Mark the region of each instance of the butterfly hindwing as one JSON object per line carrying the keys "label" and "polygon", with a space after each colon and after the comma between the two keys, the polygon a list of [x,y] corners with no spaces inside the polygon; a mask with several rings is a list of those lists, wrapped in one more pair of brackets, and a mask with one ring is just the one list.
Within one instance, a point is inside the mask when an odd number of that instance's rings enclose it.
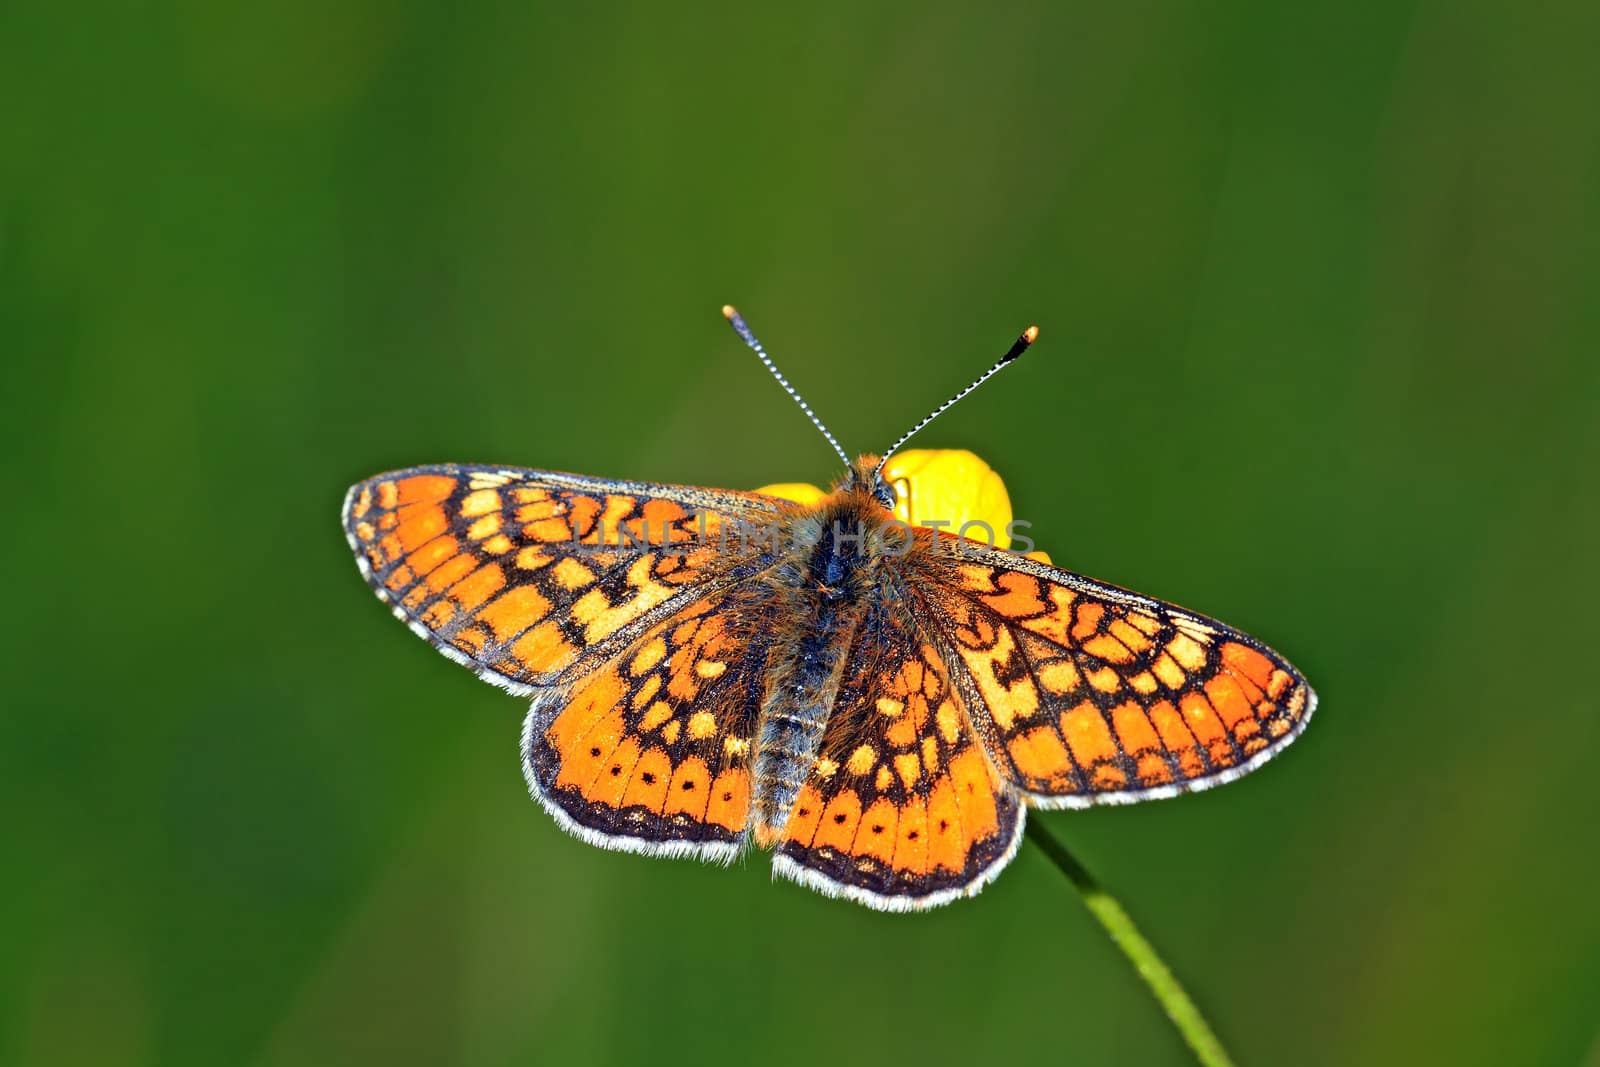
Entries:
{"label": "butterfly hindwing", "polygon": [[451,658],[476,670],[481,677],[522,695],[569,682],[628,645],[648,625],[716,589],[733,584],[771,564],[770,556],[725,532],[737,526],[770,523],[782,504],[757,494],[615,481],[520,469],[447,465],[415,468],[378,476],[353,486],[346,498],[342,522],[363,574],[394,614]]}
{"label": "butterfly hindwing", "polygon": [[1316,696],[1300,673],[1278,654],[1247,635],[1182,609],[1007,553],[976,548],[964,559],[926,572],[920,589],[943,633],[955,679],[997,766],[1038,807],[1079,807],[1099,803],[1124,803],[1200,789],[1239,777],[1263,763],[1297,736],[1315,709]]}
{"label": "butterfly hindwing", "polygon": [[738,608],[742,591],[736,589],[702,598],[649,628],[622,654],[566,689],[535,699],[523,732],[524,770],[532,793],[566,828],[594,844],[628,851],[729,860],[743,847],[749,820],[751,787],[750,760],[771,635],[749,627],[750,614]]}
{"label": "butterfly hindwing", "polygon": [[1009,861],[1020,841],[1024,812],[1015,794],[993,770],[935,646],[921,634],[915,619],[886,605],[876,605],[856,629],[817,760],[790,813],[773,863],[776,872],[829,894],[842,895],[883,910],[913,910],[977,892]]}

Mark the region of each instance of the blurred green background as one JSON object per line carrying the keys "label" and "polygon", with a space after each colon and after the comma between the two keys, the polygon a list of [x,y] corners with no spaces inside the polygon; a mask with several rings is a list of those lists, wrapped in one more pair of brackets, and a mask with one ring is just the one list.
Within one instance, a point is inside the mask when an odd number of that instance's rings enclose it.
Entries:
{"label": "blurred green background", "polygon": [[61,5],[15,0],[0,7],[0,329],[7,498],[0,786],[9,873],[0,883],[0,1059],[27,1064],[842,1062],[1186,1064],[1184,1048],[1107,939],[1032,845],[982,897],[921,916],[885,916],[770,880],[762,857],[730,871],[603,852],[568,838],[526,797],[516,750],[522,703],[475,680],[406,633],[362,585],[335,520],[344,487],[379,470],[429,461],[482,461],[733,487],[833,477],[831,454],[716,313],[735,302],[851,449],[877,449],[1039,322],[1035,351],[918,440],[986,456],[1057,563],[1191,606],[1254,632],[1295,659],[1322,694],[1305,738],[1257,775],[1215,793],[1135,808],[1042,816],[1120,895],[1246,1064],[1595,1063],[1600,974],[1595,807],[1600,234],[1599,7],[1591,3],[1043,4],[1003,12],[945,4],[781,12],[750,6],[309,3]]}

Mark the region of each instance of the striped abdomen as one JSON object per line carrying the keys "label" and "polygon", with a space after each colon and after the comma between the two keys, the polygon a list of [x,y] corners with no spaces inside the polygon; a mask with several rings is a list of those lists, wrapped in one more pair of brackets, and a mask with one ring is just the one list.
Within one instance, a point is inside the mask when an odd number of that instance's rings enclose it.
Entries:
{"label": "striped abdomen", "polygon": [[758,844],[771,844],[780,834],[803,784],[817,760],[821,741],[839,685],[843,662],[860,615],[856,604],[821,601],[812,616],[812,624],[797,632],[791,640],[774,642],[774,661],[788,665],[766,697],[760,720],[757,751],[754,765],[755,833]]}

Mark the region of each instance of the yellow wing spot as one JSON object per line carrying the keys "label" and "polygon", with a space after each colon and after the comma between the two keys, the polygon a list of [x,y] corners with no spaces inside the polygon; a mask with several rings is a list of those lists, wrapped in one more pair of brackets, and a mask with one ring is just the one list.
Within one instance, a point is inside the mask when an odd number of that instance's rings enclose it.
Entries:
{"label": "yellow wing spot", "polygon": [[657,701],[649,707],[641,719],[640,724],[641,730],[647,732],[655,729],[670,719],[674,715],[671,707],[666,701]]}
{"label": "yellow wing spot", "polygon": [[894,758],[895,770],[907,790],[911,789],[920,776],[920,763],[915,752],[898,754]]}
{"label": "yellow wing spot", "polygon": [[654,699],[661,685],[661,678],[657,675],[650,675],[635,693],[632,699],[632,704],[635,709],[643,708]]}
{"label": "yellow wing spot", "polygon": [[376,531],[372,524],[368,522],[363,521],[356,524],[356,531],[359,538],[364,542],[370,542],[376,537]]}
{"label": "yellow wing spot", "polygon": [[818,777],[825,779],[829,779],[837,772],[839,767],[838,763],[831,759],[823,758],[818,760],[815,768],[815,772]]}
{"label": "yellow wing spot", "polygon": [[724,752],[730,758],[739,758],[747,754],[749,749],[749,741],[744,738],[729,736],[724,739]]}
{"label": "yellow wing spot", "polygon": [[482,488],[469,494],[461,501],[460,514],[463,518],[472,518],[502,511],[502,503],[499,493],[491,488]]}
{"label": "yellow wing spot", "polygon": [[727,664],[721,661],[703,660],[696,664],[695,670],[697,675],[703,679],[713,679],[719,676],[726,670]]}
{"label": "yellow wing spot", "polygon": [[1039,682],[1054,694],[1065,694],[1078,686],[1081,677],[1076,669],[1068,660],[1058,660],[1045,665],[1038,670]]}
{"label": "yellow wing spot", "polygon": [[352,516],[359,519],[366,515],[370,508],[372,500],[372,494],[370,486],[364,486],[361,491],[352,509]]}
{"label": "yellow wing spot", "polygon": [[1170,689],[1177,690],[1183,686],[1185,677],[1184,673],[1169,655],[1164,653],[1153,662],[1152,669],[1157,678]]}
{"label": "yellow wing spot", "polygon": [[1002,684],[998,676],[1000,666],[1010,662],[1016,650],[1016,644],[1010,632],[1002,630],[998,634],[992,650],[987,654],[988,665],[974,671],[975,679],[995,721],[1004,730],[1009,730],[1015,720],[1028,718],[1038,711],[1039,693],[1027,674],[1014,680],[1008,685]]}
{"label": "yellow wing spot", "polygon": [[921,745],[922,755],[922,763],[928,770],[930,774],[936,773],[939,766],[937,741],[932,737],[923,737]]}
{"label": "yellow wing spot", "polygon": [[875,787],[879,793],[886,791],[889,787],[893,780],[893,774],[887,765],[880,765],[875,778]]}
{"label": "yellow wing spot", "polygon": [[865,775],[873,766],[876,762],[876,750],[871,746],[863,743],[851,753],[846,764],[847,769],[854,775]]}
{"label": "yellow wing spot", "polygon": [[888,697],[881,697],[876,702],[877,711],[886,717],[893,718],[900,715],[904,709],[904,703]]}
{"label": "yellow wing spot", "polygon": [[482,517],[474,521],[469,527],[467,532],[470,539],[476,541],[481,541],[499,532],[501,525],[501,519],[499,513],[493,513]]}
{"label": "yellow wing spot", "polygon": [[716,726],[715,718],[710,712],[700,711],[695,713],[689,718],[688,729],[689,736],[694,739],[699,740],[712,736],[715,732]]}
{"label": "yellow wing spot", "polygon": [[575,590],[593,582],[594,574],[588,567],[569,556],[558,561],[552,570],[553,577],[567,590]]}
{"label": "yellow wing spot", "polygon": [[529,570],[537,570],[547,566],[553,562],[554,557],[535,546],[527,546],[520,550],[516,558],[516,564],[520,569]]}
{"label": "yellow wing spot", "polygon": [[955,708],[949,702],[941,705],[936,714],[936,721],[941,736],[948,745],[954,745],[959,737],[959,724]]}
{"label": "yellow wing spot", "polygon": [[1109,633],[1134,653],[1139,653],[1147,650],[1153,645],[1146,635],[1132,625],[1125,619],[1114,619],[1108,626]]}
{"label": "yellow wing spot", "polygon": [[[592,643],[597,643],[618,630],[628,622],[664,601],[672,594],[669,589],[646,579],[638,580],[633,572],[639,569],[637,564],[630,571],[630,584],[638,591],[632,599],[614,608],[600,589],[592,590],[574,603],[571,610],[573,617],[585,627],[585,638]],[[640,557],[648,573],[648,557]]]}
{"label": "yellow wing spot", "polygon": [[1115,692],[1120,686],[1120,679],[1116,671],[1108,667],[1104,667],[1092,672],[1087,675],[1088,681],[1094,688],[1107,693]]}
{"label": "yellow wing spot", "polygon": [[1205,664],[1205,652],[1201,645],[1184,632],[1174,636],[1167,646],[1167,651],[1180,667],[1189,672],[1200,670]]}
{"label": "yellow wing spot", "polygon": [[1195,619],[1182,617],[1173,617],[1174,626],[1185,633],[1198,639],[1208,639],[1215,636],[1216,632],[1214,628]]}
{"label": "yellow wing spot", "polygon": [[1148,670],[1133,676],[1128,680],[1130,685],[1138,692],[1148,695],[1157,691],[1158,684],[1154,676]]}
{"label": "yellow wing spot", "polygon": [[481,543],[483,550],[494,555],[501,555],[511,550],[513,543],[505,534],[499,533]]}
{"label": "yellow wing spot", "polygon": [[630,670],[635,677],[641,676],[654,668],[666,655],[666,644],[660,637],[656,637],[635,655]]}
{"label": "yellow wing spot", "polygon": [[1134,611],[1128,611],[1124,620],[1147,636],[1152,636],[1160,630],[1162,625],[1158,619],[1146,613]]}
{"label": "yellow wing spot", "polygon": [[682,724],[675,719],[668,722],[662,729],[661,733],[664,740],[669,744],[675,744],[678,738]]}

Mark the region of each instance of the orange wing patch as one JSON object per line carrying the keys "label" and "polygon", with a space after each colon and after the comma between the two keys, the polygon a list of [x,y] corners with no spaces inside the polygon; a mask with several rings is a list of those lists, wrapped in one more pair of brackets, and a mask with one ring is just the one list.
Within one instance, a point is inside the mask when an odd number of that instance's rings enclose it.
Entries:
{"label": "orange wing patch", "polygon": [[995,762],[1032,803],[1046,807],[1128,802],[1202,788],[1238,777],[1267,759],[1297,734],[1315,707],[1315,695],[1295,667],[1258,642],[1215,621],[1046,566],[998,553],[984,553],[984,558],[936,575],[932,600],[948,636],[959,689],[981,717],[980,727]]}
{"label": "orange wing patch", "polygon": [[750,748],[770,638],[742,632],[736,593],[700,600],[642,633],[625,652],[578,683],[569,694],[557,691],[533,704],[524,731],[524,768],[532,792],[565,828],[604,848],[729,860],[743,847],[751,810]]}
{"label": "orange wing patch", "polygon": [[747,578],[772,563],[759,546],[722,535],[726,527],[770,521],[780,504],[755,494],[620,482],[525,470],[448,466],[420,468],[380,476],[353,487],[345,500],[344,526],[365,578],[397,616],[450,657],[515,693],[530,694],[537,688],[568,683],[625,646],[649,623],[712,591]]}
{"label": "orange wing patch", "polygon": [[881,609],[859,629],[822,741],[819,757],[789,814],[774,863],[776,871],[812,887],[891,910],[923,908],[976,892],[1006,864],[1020,841],[1023,813],[1015,793],[994,772],[946,674],[946,669],[934,646],[899,627],[888,610]]}

